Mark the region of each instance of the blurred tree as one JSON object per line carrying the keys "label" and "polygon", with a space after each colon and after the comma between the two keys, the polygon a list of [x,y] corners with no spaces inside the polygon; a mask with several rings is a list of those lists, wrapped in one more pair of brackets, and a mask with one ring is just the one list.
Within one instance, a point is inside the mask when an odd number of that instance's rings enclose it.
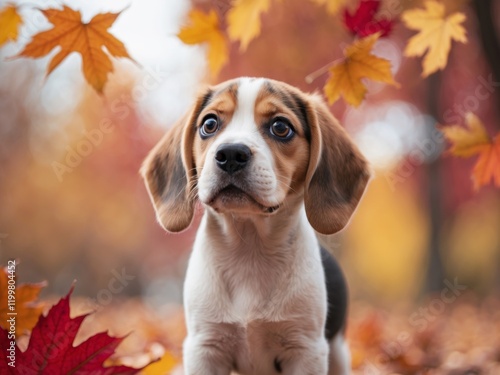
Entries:
{"label": "blurred tree", "polygon": [[[500,82],[500,39],[498,35],[498,24],[495,20],[500,11],[499,1],[490,0],[473,0],[473,5],[478,21],[479,32],[483,48],[483,52],[488,62],[494,76],[496,82]],[[493,94],[496,99],[498,105],[494,105],[496,121],[492,121],[496,126],[497,130],[500,130],[500,94],[497,89]],[[500,265],[499,267],[496,279],[496,286],[500,292]],[[497,253],[496,264],[500,264],[500,243]],[[500,202],[497,208],[500,212]]]}
{"label": "blurred tree", "polygon": [[[426,167],[427,177],[425,181],[426,186],[429,217],[429,242],[428,246],[429,258],[427,269],[425,292],[436,291],[440,290],[445,276],[445,272],[442,260],[442,241],[441,236],[443,229],[442,225],[444,218],[442,203],[442,197],[444,193],[444,185],[442,175],[442,163],[440,158],[436,158],[428,163]],[[440,73],[436,73],[427,79],[427,112],[437,121],[440,121],[439,99],[442,81]],[[427,130],[428,133],[436,131],[437,122],[431,128]]]}

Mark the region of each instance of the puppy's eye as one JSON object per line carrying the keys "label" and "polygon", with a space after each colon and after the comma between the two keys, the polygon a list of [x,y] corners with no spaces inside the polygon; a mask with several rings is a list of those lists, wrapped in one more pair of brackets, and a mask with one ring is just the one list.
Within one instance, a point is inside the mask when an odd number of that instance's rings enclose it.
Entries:
{"label": "puppy's eye", "polygon": [[211,136],[216,133],[219,128],[219,123],[218,118],[213,115],[209,115],[211,116],[206,117],[203,122],[201,127],[200,128],[200,135],[204,138]]}
{"label": "puppy's eye", "polygon": [[282,140],[287,140],[291,138],[294,134],[294,132],[291,126],[284,120],[280,119],[275,119],[270,127],[270,131],[273,136]]}

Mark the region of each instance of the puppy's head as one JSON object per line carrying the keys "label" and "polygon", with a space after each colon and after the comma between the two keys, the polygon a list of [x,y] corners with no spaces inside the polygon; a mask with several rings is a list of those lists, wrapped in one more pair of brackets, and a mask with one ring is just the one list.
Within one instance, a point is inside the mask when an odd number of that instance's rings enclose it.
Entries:
{"label": "puppy's head", "polygon": [[169,131],[163,139],[152,151],[143,165],[142,172],[157,213],[158,220],[166,230],[173,232],[181,231],[188,227],[193,217],[195,199],[217,212],[241,215],[272,215],[293,200],[304,199],[307,217],[314,229],[323,234],[333,234],[345,226],[361,198],[369,177],[366,161],[318,96],[306,94],[284,83],[265,79],[241,78],[208,89],[201,94],[189,114]]}

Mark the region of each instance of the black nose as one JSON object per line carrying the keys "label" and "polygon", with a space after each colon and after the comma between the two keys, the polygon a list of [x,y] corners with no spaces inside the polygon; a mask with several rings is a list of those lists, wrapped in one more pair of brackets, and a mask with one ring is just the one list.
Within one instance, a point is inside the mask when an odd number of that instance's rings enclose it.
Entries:
{"label": "black nose", "polygon": [[216,163],[218,167],[229,174],[232,174],[239,170],[243,168],[247,165],[251,158],[251,150],[244,144],[239,143],[237,144],[223,144],[219,146],[216,152],[215,157]]}

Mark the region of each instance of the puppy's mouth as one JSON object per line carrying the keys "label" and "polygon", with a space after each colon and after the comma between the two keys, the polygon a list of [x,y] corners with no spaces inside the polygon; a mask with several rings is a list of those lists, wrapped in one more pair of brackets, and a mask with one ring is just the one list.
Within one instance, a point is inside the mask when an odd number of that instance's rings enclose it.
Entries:
{"label": "puppy's mouth", "polygon": [[280,208],[279,204],[275,206],[267,206],[261,203],[255,198],[253,196],[242,189],[232,184],[229,184],[215,193],[208,202],[208,205],[215,209],[217,212],[222,211],[246,211],[249,207],[254,208],[249,211],[255,212],[255,211],[266,214],[271,214],[275,212]]}

